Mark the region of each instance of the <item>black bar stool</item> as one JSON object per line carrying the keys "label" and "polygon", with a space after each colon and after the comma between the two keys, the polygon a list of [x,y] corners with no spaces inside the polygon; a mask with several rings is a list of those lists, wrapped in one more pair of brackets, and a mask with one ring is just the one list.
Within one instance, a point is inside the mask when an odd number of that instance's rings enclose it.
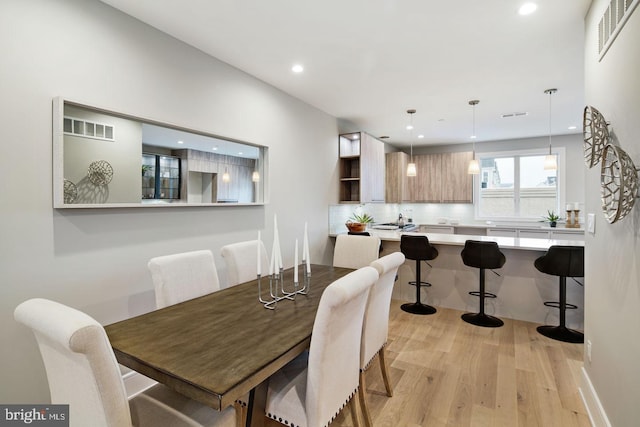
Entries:
{"label": "black bar stool", "polygon": [[534,262],[535,268],[541,272],[551,275],[559,276],[559,302],[552,301],[544,302],[544,305],[559,308],[560,324],[557,326],[540,326],[536,329],[540,334],[553,339],[565,342],[574,343],[584,343],[584,334],[566,327],[566,309],[574,309],[578,306],[566,303],[566,277],[584,277],[584,247],[554,245],[549,248],[546,254],[538,258]]}
{"label": "black bar stool", "polygon": [[493,269],[500,268],[505,264],[506,260],[505,255],[500,251],[497,242],[467,240],[461,254],[464,265],[479,268],[479,291],[473,291],[468,293],[479,297],[479,313],[466,313],[461,316],[464,321],[478,326],[489,327],[498,327],[503,326],[504,322],[499,318],[485,314],[485,298],[496,298],[496,295],[485,291],[485,269]]}
{"label": "black bar stool", "polygon": [[406,303],[401,305],[401,310],[414,314],[428,315],[436,313],[436,309],[421,302],[421,286],[429,287],[431,284],[427,282],[421,281],[421,261],[426,261],[435,259],[438,255],[437,249],[429,243],[427,236],[421,235],[411,236],[413,235],[401,235],[400,251],[404,254],[406,259],[416,260],[416,280],[408,283],[416,286],[416,303]]}

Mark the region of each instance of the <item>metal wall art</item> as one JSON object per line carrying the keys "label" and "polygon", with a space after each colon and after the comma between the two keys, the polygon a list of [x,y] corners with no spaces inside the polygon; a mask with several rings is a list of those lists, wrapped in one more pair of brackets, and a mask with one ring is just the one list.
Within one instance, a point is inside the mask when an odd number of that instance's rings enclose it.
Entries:
{"label": "metal wall art", "polygon": [[64,195],[64,203],[69,204],[74,203],[78,195],[78,191],[76,185],[71,181],[67,179],[64,179],[63,193]]}
{"label": "metal wall art", "polygon": [[609,133],[607,123],[602,114],[595,108],[587,105],[584,110],[583,117],[584,156],[586,165],[590,168],[598,164],[601,158],[605,146],[609,141]]}
{"label": "metal wall art", "polygon": [[106,185],[110,183],[113,177],[113,168],[107,161],[103,160],[98,160],[100,161],[95,161],[90,164],[88,170],[88,176],[90,180],[93,184],[98,186],[102,186]]}
{"label": "metal wall art", "polygon": [[602,155],[601,178],[601,193],[602,207],[605,217],[609,223],[613,223],[625,217],[633,208],[638,192],[638,177],[637,170],[632,160],[624,150],[611,144],[607,144],[604,148]]}

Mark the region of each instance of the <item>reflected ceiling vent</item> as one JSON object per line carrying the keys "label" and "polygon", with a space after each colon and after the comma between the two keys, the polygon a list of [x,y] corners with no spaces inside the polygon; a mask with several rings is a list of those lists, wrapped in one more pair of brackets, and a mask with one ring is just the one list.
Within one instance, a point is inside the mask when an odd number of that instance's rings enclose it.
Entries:
{"label": "reflected ceiling vent", "polygon": [[528,114],[528,112],[513,112],[515,113],[510,113],[502,114],[501,117],[504,118],[509,118],[516,117],[527,116]]}
{"label": "reflected ceiling vent", "polygon": [[609,5],[603,15],[598,25],[598,50],[601,60],[623,27],[638,4],[640,4],[640,0],[610,0]]}

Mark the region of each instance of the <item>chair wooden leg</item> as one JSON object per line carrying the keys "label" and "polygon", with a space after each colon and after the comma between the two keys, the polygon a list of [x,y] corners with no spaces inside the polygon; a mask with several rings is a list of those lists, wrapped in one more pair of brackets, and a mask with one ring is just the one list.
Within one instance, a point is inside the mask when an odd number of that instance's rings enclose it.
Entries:
{"label": "chair wooden leg", "polygon": [[365,371],[360,370],[359,381],[359,399],[360,405],[364,420],[365,427],[372,427],[372,422],[370,414],[366,400],[366,392]]}
{"label": "chair wooden leg", "polygon": [[[356,399],[357,401],[360,397],[354,395],[352,399],[350,399],[349,403],[349,407],[351,414],[352,422],[354,427],[360,427],[359,417],[358,415]],[[360,391],[356,391],[356,395],[359,395]]]}
{"label": "chair wooden leg", "polygon": [[385,347],[383,347],[378,351],[380,365],[384,384],[388,396],[391,397],[393,396],[393,392],[391,384],[389,378],[385,356]]}
{"label": "chair wooden leg", "polygon": [[236,427],[244,427],[246,424],[246,416],[247,410],[246,406],[242,405],[240,402],[236,401],[234,404],[234,407],[236,415]]}

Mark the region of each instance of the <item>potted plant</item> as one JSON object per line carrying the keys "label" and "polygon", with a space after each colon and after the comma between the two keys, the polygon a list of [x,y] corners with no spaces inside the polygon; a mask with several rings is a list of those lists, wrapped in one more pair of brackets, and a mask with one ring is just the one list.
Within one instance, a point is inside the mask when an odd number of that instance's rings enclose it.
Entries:
{"label": "potted plant", "polygon": [[373,217],[366,213],[359,214],[355,212],[347,221],[345,225],[350,232],[362,232],[366,230],[367,225],[374,222]]}
{"label": "potted plant", "polygon": [[547,210],[547,215],[543,217],[544,219],[550,223],[550,227],[556,227],[557,223],[557,221],[561,218],[552,210]]}

